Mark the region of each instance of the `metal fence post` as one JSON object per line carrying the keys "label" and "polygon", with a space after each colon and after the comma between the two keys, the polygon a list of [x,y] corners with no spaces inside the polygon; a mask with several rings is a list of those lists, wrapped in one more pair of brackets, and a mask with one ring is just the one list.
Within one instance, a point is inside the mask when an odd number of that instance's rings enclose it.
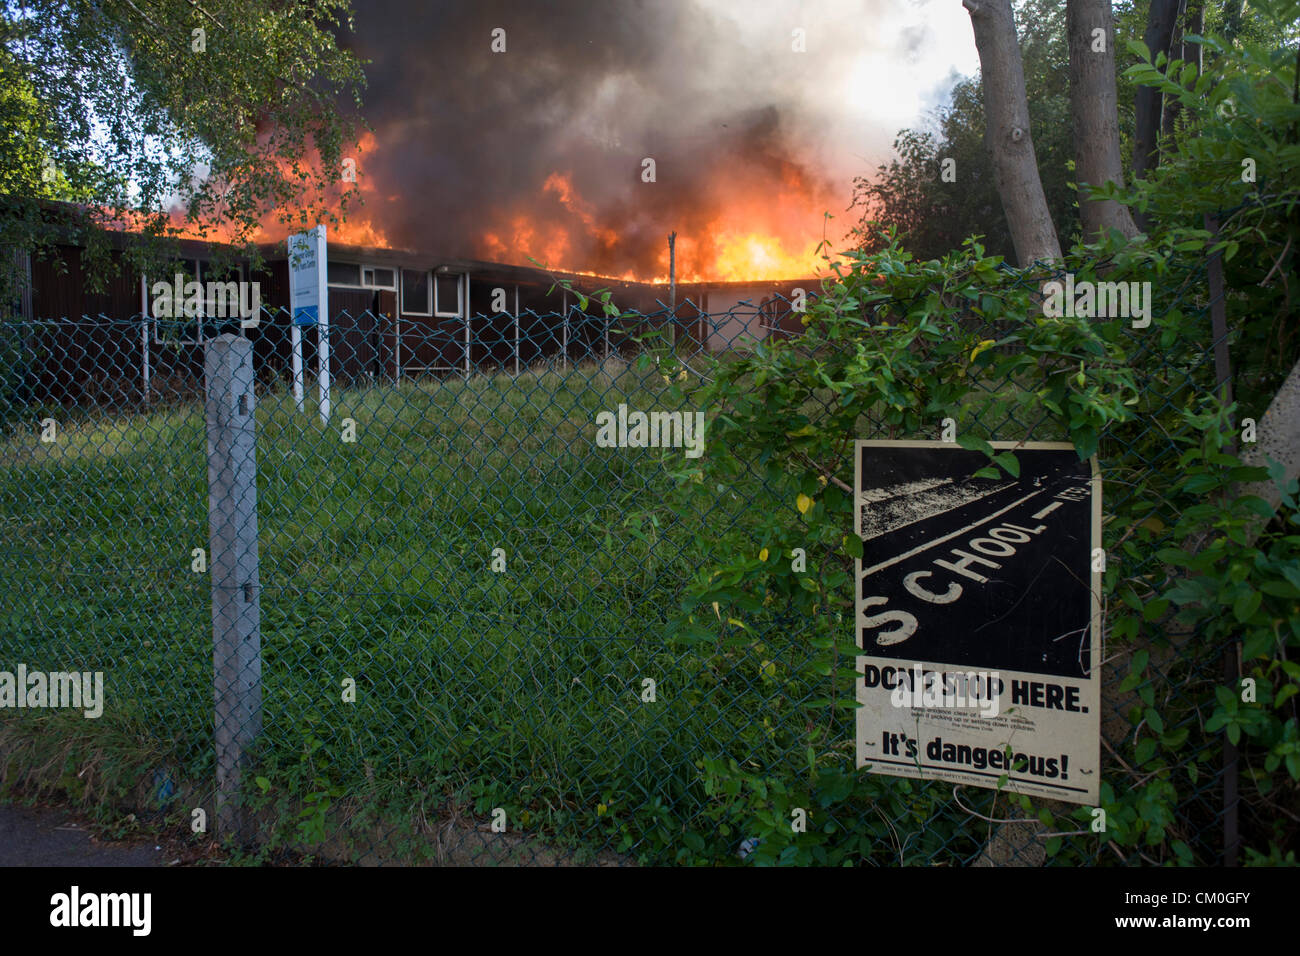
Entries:
{"label": "metal fence post", "polygon": [[252,342],[232,334],[224,334],[208,342],[205,349],[206,416],[210,538],[209,563],[212,601],[218,832],[245,843],[251,839],[251,824],[238,800],[241,773],[250,747],[261,731],[261,678],[253,355]]}
{"label": "metal fence post", "polygon": [[[1220,399],[1226,407],[1233,404],[1232,375],[1226,313],[1226,293],[1222,253],[1217,253],[1209,258],[1207,272],[1216,382]],[[1224,838],[1223,867],[1237,867],[1239,860],[1239,749],[1225,733],[1223,740],[1223,832]],[[1223,657],[1224,685],[1230,687],[1239,685],[1240,675],[1240,643],[1234,641],[1224,648]],[[1218,217],[1207,214],[1204,219],[1207,230],[1216,237],[1220,228]],[[1229,424],[1231,438],[1228,443],[1229,453],[1237,452],[1236,429],[1230,417]]]}

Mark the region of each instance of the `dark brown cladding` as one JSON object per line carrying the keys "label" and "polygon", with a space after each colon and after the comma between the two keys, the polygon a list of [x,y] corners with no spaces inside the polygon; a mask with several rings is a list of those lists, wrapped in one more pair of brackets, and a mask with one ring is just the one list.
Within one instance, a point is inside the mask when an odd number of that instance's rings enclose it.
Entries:
{"label": "dark brown cladding", "polygon": [[[795,335],[802,330],[788,303],[797,288],[811,295],[821,288],[818,280],[678,283],[672,322],[668,320],[669,286],[405,250],[330,243],[327,258],[334,281],[329,282],[333,372],[341,387],[376,378],[398,379],[413,374],[462,374],[489,369],[515,373],[541,363],[633,355],[646,331],[657,330],[690,349],[719,351],[735,347],[740,340]],[[56,248],[57,257],[31,259],[30,318],[37,319],[26,347],[40,359],[36,386],[55,403],[125,401],[192,389],[202,374],[202,345],[189,341],[163,345],[148,333],[141,315],[151,314],[153,284],[175,276],[142,276],[131,267],[124,253],[129,234],[107,233],[110,269],[103,292],[88,293],[82,249],[69,243]],[[233,258],[258,285],[263,311],[259,325],[242,331],[254,344],[260,375],[267,384],[288,378],[291,358],[287,253],[283,242],[259,245],[265,268],[250,274],[248,259]],[[210,262],[219,250],[211,243],[180,239],[177,261]],[[302,335],[304,367],[312,368],[316,355],[316,331],[308,328]],[[598,295],[607,290],[619,312],[636,316],[608,318]],[[564,281],[587,298],[585,304],[559,284]]]}

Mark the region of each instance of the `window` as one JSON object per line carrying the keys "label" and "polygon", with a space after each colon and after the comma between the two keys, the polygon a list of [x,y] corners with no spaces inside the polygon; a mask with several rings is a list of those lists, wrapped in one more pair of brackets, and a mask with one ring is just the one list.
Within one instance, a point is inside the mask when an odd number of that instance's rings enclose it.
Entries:
{"label": "window", "polygon": [[358,286],[362,285],[361,276],[361,267],[355,264],[330,262],[327,265],[327,280],[329,285]]}
{"label": "window", "polygon": [[362,267],[362,273],[361,284],[368,288],[377,288],[390,289],[394,288],[395,282],[394,270],[384,268]]}
{"label": "window", "polygon": [[462,312],[462,276],[458,275],[438,274],[435,279],[435,314],[439,316],[452,317],[460,316]]}
{"label": "window", "polygon": [[402,314],[430,315],[432,305],[430,275],[428,271],[417,271],[402,269],[401,274],[402,279],[401,292],[401,310]]}

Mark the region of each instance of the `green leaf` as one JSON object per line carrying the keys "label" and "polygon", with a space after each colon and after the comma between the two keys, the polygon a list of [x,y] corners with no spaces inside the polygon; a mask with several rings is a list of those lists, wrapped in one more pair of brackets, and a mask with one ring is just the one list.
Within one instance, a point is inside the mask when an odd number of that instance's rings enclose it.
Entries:
{"label": "green leaf", "polygon": [[1147,622],[1153,622],[1164,616],[1170,605],[1170,601],[1166,599],[1160,599],[1149,602],[1143,607],[1143,619]]}
{"label": "green leaf", "polygon": [[957,437],[957,444],[964,449],[980,451],[992,457],[994,453],[992,445],[986,440],[970,434],[962,434]]}
{"label": "green leaf", "polygon": [[1260,592],[1251,590],[1242,594],[1233,604],[1233,612],[1238,621],[1245,622],[1259,609],[1262,599]]}
{"label": "green leaf", "polygon": [[1009,474],[1013,477],[1019,478],[1020,470],[1018,461],[1011,452],[1003,452],[994,456],[993,461],[1000,466]]}
{"label": "green leaf", "polygon": [[1283,574],[1290,583],[1300,589],[1300,567],[1293,565],[1283,565],[1280,569]]}
{"label": "green leaf", "polygon": [[1186,741],[1189,735],[1189,729],[1185,727],[1170,731],[1162,736],[1161,741],[1167,749],[1176,750]]}
{"label": "green leaf", "polygon": [[1162,719],[1158,712],[1153,708],[1149,707],[1144,710],[1144,717],[1148,725],[1158,734],[1163,734],[1164,730],[1164,724]]}
{"label": "green leaf", "polygon": [[1084,428],[1073,432],[1074,443],[1080,460],[1086,460],[1096,453],[1099,439],[1098,434],[1095,428]]}
{"label": "green leaf", "polygon": [[1127,49],[1134,54],[1141,60],[1149,63],[1152,59],[1150,51],[1146,44],[1142,40],[1134,39],[1128,39],[1126,42]]}
{"label": "green leaf", "polygon": [[1300,598],[1300,589],[1286,581],[1269,580],[1260,583],[1259,587],[1262,592],[1278,597],[1293,599]]}

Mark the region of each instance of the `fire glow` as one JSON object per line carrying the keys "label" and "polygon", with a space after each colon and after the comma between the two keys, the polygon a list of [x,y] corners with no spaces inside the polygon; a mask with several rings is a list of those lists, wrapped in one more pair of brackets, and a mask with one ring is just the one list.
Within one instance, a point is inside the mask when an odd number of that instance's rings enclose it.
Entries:
{"label": "fire glow", "polygon": [[[553,171],[543,179],[532,201],[520,208],[483,210],[481,231],[459,248],[431,222],[425,234],[396,244],[384,216],[402,208],[406,197],[384,193],[371,168],[382,168],[382,163],[364,161],[377,155],[376,137],[367,131],[358,143],[355,182],[361,203],[352,202],[346,219],[328,226],[332,242],[376,248],[401,247],[522,266],[538,263],[555,270],[634,281],[668,283],[670,270],[667,232],[676,231],[675,277],[679,282],[793,279],[826,274],[825,242],[835,247],[847,230],[825,214],[838,205],[834,191],[789,162],[768,162],[755,169],[713,173],[690,198],[673,197],[670,185],[634,182],[629,199],[602,205],[583,197],[569,172]],[[302,226],[282,222],[279,214],[268,212],[253,238],[259,242],[279,242]],[[172,218],[186,238],[231,239],[219,228],[203,236]],[[319,169],[319,159],[312,154],[299,163],[314,172]],[[289,164],[280,164],[285,178],[298,178]],[[338,192],[347,187],[341,177]]]}
{"label": "fire glow", "polygon": [[[392,247],[388,235],[375,221],[374,211],[380,202],[378,185],[374,178],[366,174],[365,157],[375,154],[376,136],[367,130],[359,138],[354,156],[346,157],[336,193],[352,184],[343,178],[351,170],[355,170],[355,184],[360,204],[353,200],[350,213],[345,220],[329,225],[329,236],[334,241],[345,244],[384,248]],[[286,239],[291,232],[297,232],[301,227],[290,228],[273,214],[263,217],[261,228],[255,238],[260,242],[276,242]],[[301,163],[315,173],[320,169],[320,158],[313,154]],[[288,178],[294,178],[294,172],[282,163],[281,172]],[[389,196],[388,201],[395,200],[399,197]]]}
{"label": "fire glow", "polygon": [[[627,197],[601,204],[584,197],[569,171],[553,171],[545,176],[529,202],[481,210],[482,227],[460,248],[431,221],[421,237],[404,236],[403,247],[521,266],[540,264],[556,270],[636,281],[668,283],[670,268],[667,232],[677,231],[675,273],[678,282],[768,280],[808,277],[826,272],[821,242],[842,240],[844,231],[824,215],[838,204],[833,190],[792,163],[768,159],[755,168],[714,172],[687,198],[673,195],[670,185],[633,179]],[[354,207],[347,221],[330,228],[331,239],[341,243],[386,248],[394,246],[384,213],[400,210],[406,197],[385,194],[372,169],[383,168],[383,162],[357,163],[357,183],[364,205]],[[269,216],[257,238],[262,241],[282,240],[290,230]],[[376,156],[376,138],[368,132],[360,144],[360,157]]]}
{"label": "fire glow", "polygon": [[[812,276],[826,272],[823,240],[842,241],[844,232],[823,216],[836,202],[828,190],[815,190],[791,168],[781,178],[755,176],[743,185],[720,178],[717,189],[709,189],[709,208],[690,208],[677,229],[675,273],[678,281],[772,280]],[[528,266],[530,257],[552,268],[631,280],[667,283],[670,269],[665,228],[654,228],[639,217],[618,209],[602,218],[592,203],[586,202],[574,187],[571,175],[555,172],[546,177],[538,210],[508,213],[482,234],[479,255],[493,260]],[[636,229],[623,233],[613,224],[621,213],[635,222]],[[641,185],[653,208],[655,183]],[[595,251],[595,261],[585,261],[580,250]]]}

